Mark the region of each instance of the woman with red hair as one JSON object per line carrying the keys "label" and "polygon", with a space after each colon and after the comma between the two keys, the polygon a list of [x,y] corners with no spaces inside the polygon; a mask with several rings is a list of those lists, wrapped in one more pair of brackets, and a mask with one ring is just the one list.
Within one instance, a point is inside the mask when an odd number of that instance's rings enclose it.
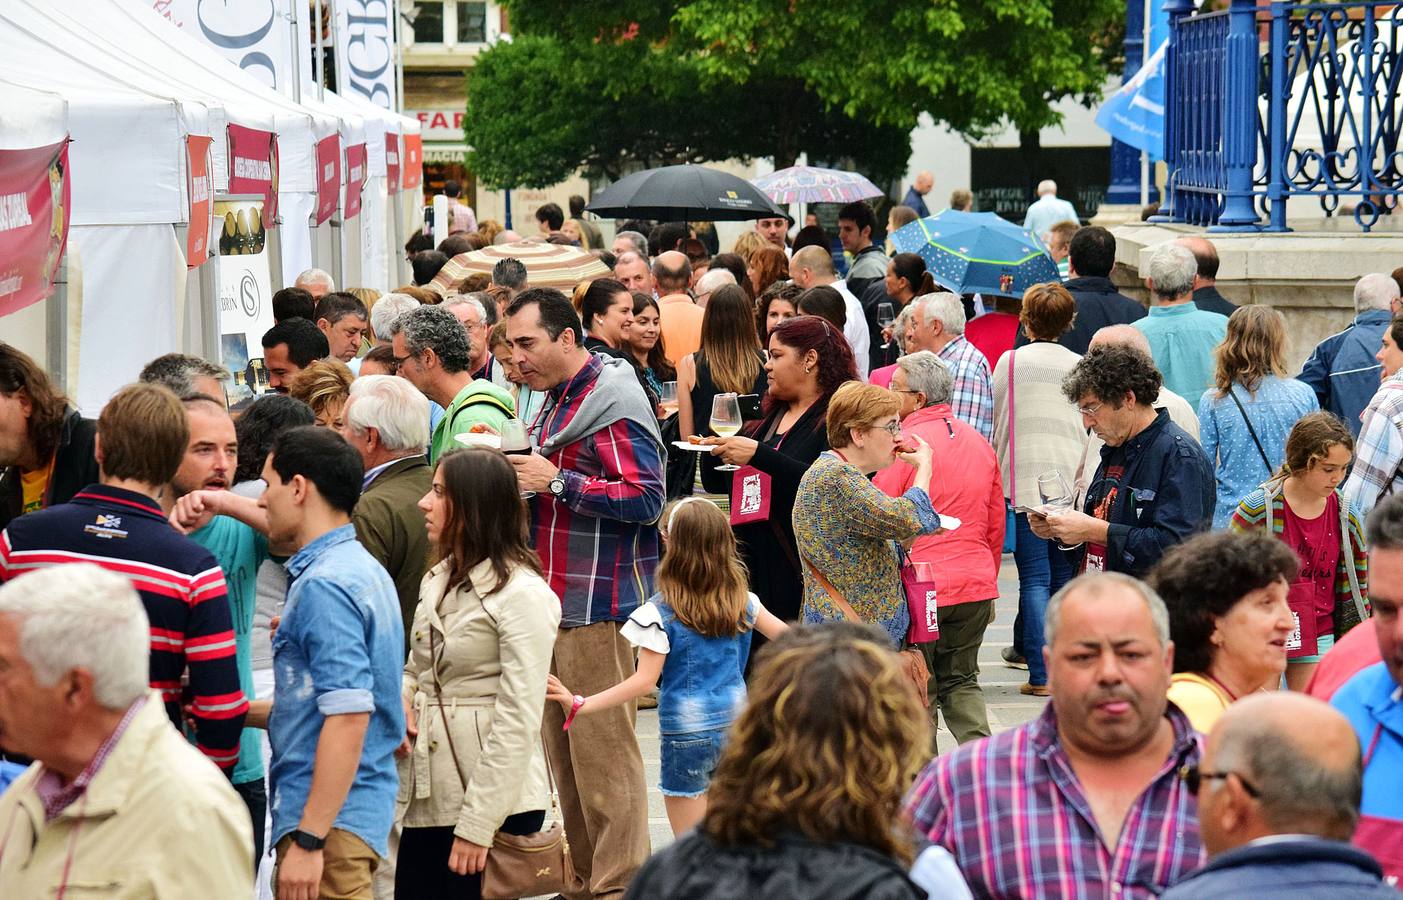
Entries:
{"label": "woman with red hair", "polygon": [[748,423],[742,434],[723,438],[705,438],[704,442],[718,446],[713,453],[727,463],[744,467],[734,474],[731,494],[732,523],[749,571],[751,588],[767,609],[788,622],[798,619],[802,597],[802,579],[791,515],[800,480],[819,454],[828,449],[825,418],[829,399],[841,384],[858,379],[854,356],[842,334],[828,322],[815,316],[800,316],[782,321],[770,332],[765,370],[768,382],[760,420]]}

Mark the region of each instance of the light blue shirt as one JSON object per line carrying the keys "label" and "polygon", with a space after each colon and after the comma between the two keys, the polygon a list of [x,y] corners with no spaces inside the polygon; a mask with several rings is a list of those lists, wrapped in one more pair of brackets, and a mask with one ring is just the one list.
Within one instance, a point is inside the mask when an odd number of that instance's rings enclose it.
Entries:
{"label": "light blue shirt", "polygon": [[1033,232],[1041,241],[1045,235],[1056,224],[1063,221],[1081,222],[1072,203],[1049,194],[1038,198],[1028,209],[1024,220],[1023,227]]}
{"label": "light blue shirt", "polygon": [[1312,389],[1301,381],[1268,375],[1262,380],[1254,396],[1238,383],[1232,387],[1268,457],[1265,464],[1237,406],[1231,397],[1218,395],[1217,389],[1205,391],[1199,405],[1200,441],[1206,455],[1215,465],[1217,493],[1213,529],[1226,528],[1239,502],[1269,478],[1281,466],[1286,440],[1294,424],[1303,416],[1318,409],[1318,401]]}
{"label": "light blue shirt", "polygon": [[1164,386],[1185,399],[1193,408],[1197,408],[1202,396],[1213,384],[1216,365],[1213,350],[1224,340],[1228,318],[1219,314],[1200,310],[1191,302],[1170,306],[1151,306],[1146,317],[1130,323],[1145,334],[1150,344],[1153,360],[1163,376]]}
{"label": "light blue shirt", "polygon": [[317,744],[327,716],[371,713],[354,782],[332,826],[355,834],[381,856],[388,856],[388,837],[399,783],[393,752],[405,735],[405,724],[400,694],[404,655],[403,627],[395,586],[383,568],[356,540],[354,526],[347,524],[324,534],[302,548],[286,563],[290,581],[282,620],[272,642],[276,691],[268,728],[271,745],[270,796],[274,842],[298,827],[311,785]]}

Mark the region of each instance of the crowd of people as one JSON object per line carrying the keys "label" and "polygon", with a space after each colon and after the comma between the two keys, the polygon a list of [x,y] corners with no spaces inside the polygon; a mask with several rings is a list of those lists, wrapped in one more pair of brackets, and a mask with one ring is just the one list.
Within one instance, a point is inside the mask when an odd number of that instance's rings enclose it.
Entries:
{"label": "crowd of people", "polygon": [[[155,359],[92,420],[77,412],[33,359],[0,343],[0,768],[0,894],[36,898],[102,886],[124,896],[427,898],[559,894],[565,897],[1209,897],[1276,891],[1292,896],[1384,897],[1403,870],[1403,624],[1403,499],[1390,496],[1403,473],[1403,330],[1396,273],[1359,279],[1356,320],[1289,377],[1283,315],[1218,295],[1214,245],[1196,237],[1154,248],[1144,272],[1149,310],[1114,285],[1115,238],[1101,227],[1068,227],[1053,184],[1028,216],[1060,249],[1067,277],[997,301],[942,289],[919,255],[885,253],[867,203],[842,206],[835,250],[820,227],[765,218],[724,254],[683,223],[622,228],[606,251],[596,224],[551,204],[536,213],[543,239],[590,248],[612,271],[566,293],[536,286],[516,258],[446,289],[429,284],[458,252],[521,237],[451,206],[456,233],[438,247],[409,245],[416,282],[389,293],[341,290],[314,269],[272,299],[276,323],[262,338],[266,392],[228,403],[221,366],[179,353]],[[1018,570],[1018,617],[1003,663],[1028,672],[1023,694],[1051,699],[1032,722],[992,735],[978,668],[1006,552]],[[657,706],[664,808],[677,841],[650,858],[646,772],[634,726],[641,704]],[[940,718],[959,746],[936,746]],[[889,226],[920,214],[903,204]]]}

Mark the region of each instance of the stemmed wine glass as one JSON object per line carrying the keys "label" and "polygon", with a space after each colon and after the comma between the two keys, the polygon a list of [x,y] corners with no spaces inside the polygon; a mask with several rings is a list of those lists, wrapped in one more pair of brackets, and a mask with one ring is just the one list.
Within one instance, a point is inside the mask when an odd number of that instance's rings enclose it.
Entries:
{"label": "stemmed wine glass", "polygon": [[[710,421],[710,428],[715,434],[725,437],[732,436],[739,432],[742,423],[737,394],[733,392],[715,394]],[[719,471],[735,471],[741,467],[728,464],[722,464],[715,467]]]}
{"label": "stemmed wine glass", "polygon": [[[876,317],[880,328],[884,330],[893,325],[895,321],[895,316],[893,304],[889,302],[884,301],[878,303]],[[882,344],[883,349],[890,346],[891,341],[889,340]]]}
{"label": "stemmed wine glass", "polygon": [[[1040,474],[1037,479],[1038,490],[1044,510],[1059,512],[1073,508],[1075,504],[1075,496],[1071,486],[1060,470],[1053,469]],[[1058,546],[1064,550],[1072,550],[1081,545],[1066,546],[1059,541]]]}
{"label": "stemmed wine glass", "polygon": [[667,416],[670,416],[678,411],[677,381],[667,381],[661,383],[661,390],[659,398],[659,406]]}
{"label": "stemmed wine glass", "polygon": [[[529,455],[532,451],[528,430],[525,422],[518,419],[509,419],[503,423],[500,429],[500,450],[507,455]],[[534,497],[536,492],[523,490],[520,494],[524,499]]]}

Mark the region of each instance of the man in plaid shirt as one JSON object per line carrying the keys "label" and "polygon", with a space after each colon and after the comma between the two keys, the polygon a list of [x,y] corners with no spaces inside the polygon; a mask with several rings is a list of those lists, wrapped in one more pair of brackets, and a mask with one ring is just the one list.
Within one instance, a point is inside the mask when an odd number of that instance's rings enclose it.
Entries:
{"label": "man in plaid shirt", "polygon": [[955,416],[979,431],[985,439],[992,442],[993,428],[993,397],[989,363],[981,352],[964,337],[965,315],[962,300],[953,293],[942,292],[916,298],[917,306],[912,320],[915,348],[933,351],[950,370],[954,378],[951,406]]}
{"label": "man in plaid shirt", "polygon": [[975,897],[1152,898],[1204,862],[1195,800],[1180,778],[1180,769],[1199,763],[1201,743],[1184,714],[1166,700],[1173,660],[1164,603],[1145,584],[1120,573],[1099,573],[1075,579],[1053,598],[1046,613],[1046,649],[1052,699],[1040,717],[1018,728],[965,746],[930,763],[907,798],[907,813],[919,833],[952,852]]}
{"label": "man in plaid shirt", "polygon": [[1374,506],[1388,494],[1396,492],[1403,465],[1403,369],[1398,373],[1384,381],[1364,410],[1351,473],[1342,490],[1343,496],[1356,510],[1361,521],[1366,518]]}
{"label": "man in plaid shirt", "polygon": [[[576,699],[576,713],[584,697],[620,683],[634,673],[633,647],[619,633],[629,614],[650,596],[658,554],[657,520],[664,504],[664,450],[654,411],[629,362],[589,352],[578,317],[566,296],[552,289],[528,289],[507,308],[507,335],[515,360],[530,388],[549,393],[545,406],[530,426],[535,453],[511,456],[523,490],[537,492],[532,504],[532,536],[547,581],[562,600],[562,617],[550,671],[581,694]],[[634,706],[630,704],[572,719],[569,731],[564,730],[565,715],[557,704],[547,704],[543,731],[557,780],[574,866],[588,889],[580,896],[621,897],[634,873],[649,855],[646,797],[642,759],[633,728]]]}

